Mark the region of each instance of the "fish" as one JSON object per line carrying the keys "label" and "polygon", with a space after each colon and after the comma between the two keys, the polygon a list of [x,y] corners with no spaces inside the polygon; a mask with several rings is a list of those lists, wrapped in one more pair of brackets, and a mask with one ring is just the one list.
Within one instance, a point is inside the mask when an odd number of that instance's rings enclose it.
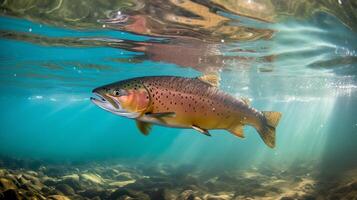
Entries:
{"label": "fish", "polygon": [[92,92],[96,97],[90,98],[93,103],[103,109],[114,114],[135,120],[138,128],[142,134],[149,135],[153,124],[158,125],[176,128],[186,128],[195,130],[204,135],[211,136],[210,130],[226,130],[236,136],[244,139],[243,127],[247,125],[254,127],[266,145],[271,148],[275,147],[276,128],[281,117],[282,113],[271,111],[259,111],[250,106],[249,100],[242,98],[236,98],[229,94],[219,89],[219,76],[215,74],[206,74],[199,77],[161,76],[150,76],[138,77],[119,81],[95,88]]}

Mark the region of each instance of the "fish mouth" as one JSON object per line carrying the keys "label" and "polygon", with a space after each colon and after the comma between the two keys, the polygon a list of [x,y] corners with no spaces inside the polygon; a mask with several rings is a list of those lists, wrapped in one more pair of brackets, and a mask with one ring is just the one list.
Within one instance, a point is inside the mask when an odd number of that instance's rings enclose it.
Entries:
{"label": "fish mouth", "polygon": [[105,110],[112,112],[116,112],[120,110],[121,110],[120,103],[118,102],[113,102],[113,99],[110,98],[99,93],[95,92],[92,93],[97,96],[97,98],[93,97],[90,97],[90,100],[96,105]]}
{"label": "fish mouth", "polygon": [[114,114],[130,118],[136,118],[141,114],[137,113],[133,113],[126,110],[121,106],[120,102],[106,95],[103,95],[99,93],[95,92],[92,93],[97,96],[97,98],[93,97],[90,97],[91,102],[98,106],[99,107]]}

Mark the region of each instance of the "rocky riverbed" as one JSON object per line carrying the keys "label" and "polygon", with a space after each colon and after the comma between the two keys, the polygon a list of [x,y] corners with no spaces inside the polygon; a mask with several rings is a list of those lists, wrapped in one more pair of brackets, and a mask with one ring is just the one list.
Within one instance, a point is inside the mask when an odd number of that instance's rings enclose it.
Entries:
{"label": "rocky riverbed", "polygon": [[91,199],[95,200],[108,199],[128,200],[132,199],[155,200],[169,200],[173,199],[190,200],[267,199],[279,199],[283,200],[298,199],[357,199],[357,170],[351,170],[345,173],[343,179],[337,179],[333,176],[329,178],[315,172],[307,167],[297,167],[292,170],[274,170],[267,168],[252,168],[248,170],[209,172],[198,171],[188,166],[178,168],[167,165],[146,166],[145,164],[131,165],[126,165],[119,162],[105,163],[85,163],[69,164],[57,163],[47,164],[37,161],[26,161],[8,158],[0,160],[0,199],[51,199],[56,200],[79,199]]}

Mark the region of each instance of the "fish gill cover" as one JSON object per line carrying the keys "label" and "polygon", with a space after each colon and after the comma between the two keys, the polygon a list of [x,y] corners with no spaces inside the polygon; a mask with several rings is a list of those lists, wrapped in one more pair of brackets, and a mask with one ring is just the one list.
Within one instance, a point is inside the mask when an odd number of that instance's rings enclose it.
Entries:
{"label": "fish gill cover", "polygon": [[[16,198],[59,199],[284,199],[352,199],[356,197],[357,172],[357,115],[356,2],[352,0],[283,1],[275,0],[187,0],[119,1],[21,0],[15,1],[1,0],[0,8],[0,199]],[[238,98],[249,99],[253,107],[263,111],[274,110],[283,114],[276,131],[276,148],[267,148],[252,127],[244,127],[245,140],[220,130],[210,131],[211,137],[207,137],[194,130],[154,126],[149,136],[142,136],[132,120],[110,114],[100,109],[90,102],[92,89],[115,81],[144,76],[172,75],[195,78],[204,74],[220,74],[220,89]]]}

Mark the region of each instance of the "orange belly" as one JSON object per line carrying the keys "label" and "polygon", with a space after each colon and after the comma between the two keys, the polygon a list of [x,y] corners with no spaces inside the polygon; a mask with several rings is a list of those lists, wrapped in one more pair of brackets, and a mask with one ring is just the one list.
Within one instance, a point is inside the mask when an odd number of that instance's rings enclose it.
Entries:
{"label": "orange belly", "polygon": [[[227,111],[211,109],[193,109],[189,110],[185,107],[172,107],[164,112],[174,112],[176,116],[163,117],[161,121],[155,121],[151,120],[151,122],[163,125],[172,127],[191,128],[192,126],[196,126],[205,129],[228,129],[232,124],[237,122],[236,118],[236,114],[232,113],[231,111]],[[165,111],[160,109],[153,112],[154,113],[162,113]]]}

